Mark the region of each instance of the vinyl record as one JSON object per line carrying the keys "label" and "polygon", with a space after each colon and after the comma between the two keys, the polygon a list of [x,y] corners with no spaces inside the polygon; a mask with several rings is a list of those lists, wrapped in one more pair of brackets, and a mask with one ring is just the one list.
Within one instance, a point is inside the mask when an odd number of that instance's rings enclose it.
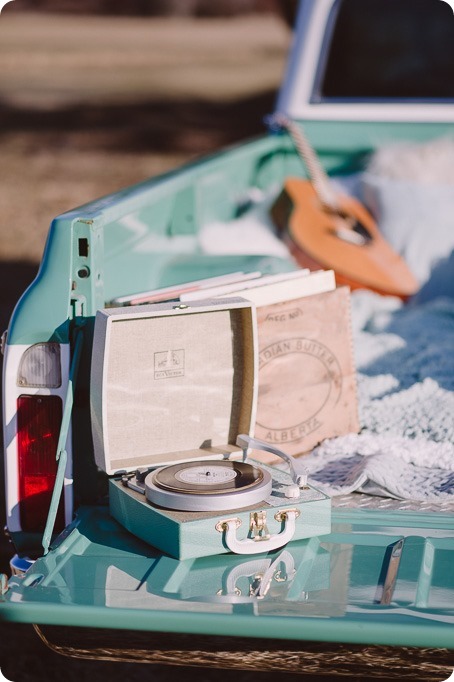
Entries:
{"label": "vinyl record", "polygon": [[156,471],[153,475],[153,481],[155,485],[162,489],[191,494],[231,493],[236,490],[258,485],[263,479],[263,471],[257,467],[241,462],[236,462],[228,460],[216,461],[187,462],[166,467]]}
{"label": "vinyl record", "polygon": [[211,511],[234,509],[255,504],[264,500],[271,492],[271,477],[267,471],[246,463],[227,460],[187,462],[157,469],[146,477],[145,482],[147,499],[154,504],[171,509],[191,511]]}

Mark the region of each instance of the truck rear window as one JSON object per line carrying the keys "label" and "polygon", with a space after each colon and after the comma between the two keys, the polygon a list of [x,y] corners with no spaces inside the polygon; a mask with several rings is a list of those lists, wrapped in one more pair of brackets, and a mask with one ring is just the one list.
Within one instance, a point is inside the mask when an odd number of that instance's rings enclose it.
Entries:
{"label": "truck rear window", "polygon": [[334,27],[325,65],[319,81],[317,99],[365,99],[374,98],[400,100],[406,99],[427,100],[454,99],[454,15],[448,4],[439,0],[344,0],[338,1],[333,8]]}

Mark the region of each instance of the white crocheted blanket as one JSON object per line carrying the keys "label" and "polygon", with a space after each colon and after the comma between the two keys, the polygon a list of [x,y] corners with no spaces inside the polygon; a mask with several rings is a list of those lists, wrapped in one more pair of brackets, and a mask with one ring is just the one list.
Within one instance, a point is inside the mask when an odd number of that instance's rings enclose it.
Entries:
{"label": "white crocheted blanket", "polygon": [[397,498],[437,502],[454,501],[454,299],[437,299],[421,305],[411,303],[405,306],[395,298],[378,296],[370,292],[359,291],[352,294],[355,358],[358,374],[358,386],[361,432],[325,441],[305,459],[313,484],[333,496],[357,491]]}

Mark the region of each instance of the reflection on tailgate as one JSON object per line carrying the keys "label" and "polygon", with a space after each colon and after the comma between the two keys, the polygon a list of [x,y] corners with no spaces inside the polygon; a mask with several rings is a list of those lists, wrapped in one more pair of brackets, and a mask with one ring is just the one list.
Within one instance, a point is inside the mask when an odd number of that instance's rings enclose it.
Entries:
{"label": "reflection on tailgate", "polygon": [[454,515],[408,512],[386,513],[379,522],[380,511],[335,510],[332,534],[291,543],[283,549],[251,557],[226,555],[179,561],[162,554],[130,535],[113,520],[105,508],[81,508],[70,533],[59,539],[50,553],[36,562],[24,578],[12,578],[0,612],[5,620],[76,626],[234,636],[419,646],[451,647],[454,643]]}

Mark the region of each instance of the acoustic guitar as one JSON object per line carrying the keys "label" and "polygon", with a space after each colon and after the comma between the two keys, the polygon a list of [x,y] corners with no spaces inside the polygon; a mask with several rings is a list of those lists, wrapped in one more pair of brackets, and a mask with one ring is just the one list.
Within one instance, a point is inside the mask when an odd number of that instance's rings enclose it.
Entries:
{"label": "acoustic guitar", "polygon": [[272,219],[283,235],[295,259],[301,266],[312,270],[332,268],[335,272],[337,285],[346,284],[352,289],[367,288],[384,295],[395,295],[405,300],[419,289],[417,281],[403,260],[392,248],[382,236],[373,218],[364,206],[353,197],[338,194],[334,189],[314,150],[308,141],[301,127],[283,115],[276,114],[269,118],[269,124],[285,129],[290,135],[297,151],[305,165],[310,179],[289,178],[285,181],[283,189],[271,208]]}

